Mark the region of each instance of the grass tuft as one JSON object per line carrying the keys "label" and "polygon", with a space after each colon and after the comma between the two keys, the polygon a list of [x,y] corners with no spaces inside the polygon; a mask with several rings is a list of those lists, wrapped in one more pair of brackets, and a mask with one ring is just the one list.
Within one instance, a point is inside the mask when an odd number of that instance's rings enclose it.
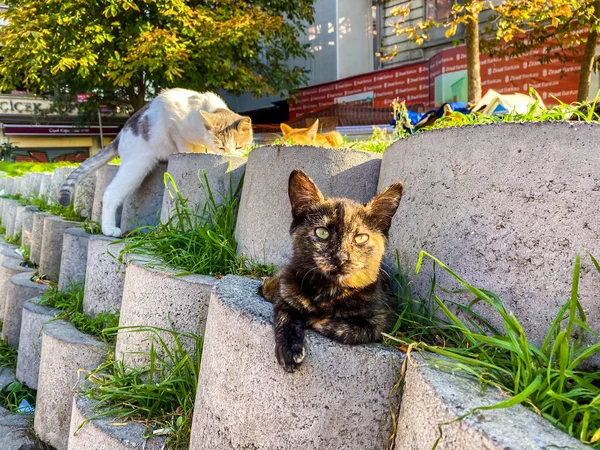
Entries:
{"label": "grass tuft", "polygon": [[5,172],[7,177],[19,177],[31,172],[42,173],[52,173],[56,168],[65,167],[76,167],[79,163],[67,162],[47,163],[25,162],[15,162],[15,163],[0,161],[0,171]]}

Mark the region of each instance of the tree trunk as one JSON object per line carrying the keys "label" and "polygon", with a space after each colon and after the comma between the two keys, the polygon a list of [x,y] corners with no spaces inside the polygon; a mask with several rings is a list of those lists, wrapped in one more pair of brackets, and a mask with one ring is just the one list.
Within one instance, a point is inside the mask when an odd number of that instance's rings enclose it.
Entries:
{"label": "tree trunk", "polygon": [[595,56],[596,47],[599,36],[598,23],[600,16],[600,0],[594,0],[593,5],[594,11],[590,23],[590,27],[584,52],[581,67],[579,83],[577,101],[580,102],[586,101],[588,98]]}
{"label": "tree trunk", "polygon": [[127,90],[131,106],[132,106],[135,112],[136,112],[145,106],[145,86],[143,78],[141,79],[134,79],[133,85],[128,86]]}
{"label": "tree trunk", "polygon": [[479,35],[479,12],[467,21],[466,26],[465,33],[467,60],[468,90],[468,101],[471,103],[476,103],[481,99],[482,93],[481,83],[480,64]]}

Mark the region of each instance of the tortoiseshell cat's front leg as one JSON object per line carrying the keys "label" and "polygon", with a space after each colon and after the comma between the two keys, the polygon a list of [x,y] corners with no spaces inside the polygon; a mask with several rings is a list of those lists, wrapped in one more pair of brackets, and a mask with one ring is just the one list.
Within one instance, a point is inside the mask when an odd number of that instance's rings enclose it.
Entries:
{"label": "tortoiseshell cat's front leg", "polygon": [[386,331],[386,322],[384,317],[374,316],[369,318],[361,317],[346,318],[342,319],[334,318],[325,318],[309,321],[309,326],[321,334],[341,343],[351,345],[355,345],[381,341],[382,337],[381,332]]}
{"label": "tortoiseshell cat's front leg", "polygon": [[305,319],[301,312],[291,307],[285,302],[276,300],[274,310],[274,325],[276,348],[276,356],[279,363],[287,372],[293,372],[299,368],[305,356],[304,342],[305,326],[306,326]]}

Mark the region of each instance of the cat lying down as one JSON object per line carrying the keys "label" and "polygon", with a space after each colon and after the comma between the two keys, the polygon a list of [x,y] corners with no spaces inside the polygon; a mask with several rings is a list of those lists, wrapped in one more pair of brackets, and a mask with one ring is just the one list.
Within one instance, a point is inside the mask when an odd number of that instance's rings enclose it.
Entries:
{"label": "cat lying down", "polygon": [[391,330],[396,321],[395,300],[381,267],[388,232],[403,192],[403,186],[400,182],[390,185],[365,205],[347,199],[325,198],[311,179],[302,171],[294,170],[289,177],[289,194],[293,218],[290,233],[292,237],[293,253],[290,263],[281,269],[275,277],[266,279],[259,291],[262,296],[274,303],[274,327],[277,359],[286,371],[293,372],[299,368],[305,356],[304,333],[307,326],[328,337],[345,344],[362,344],[381,340],[381,333]]}
{"label": "cat lying down", "polygon": [[116,237],[121,236],[121,230],[116,223],[116,212],[127,196],[133,193],[140,185],[146,176],[162,161],[167,161],[169,156],[176,153],[205,152],[242,155],[253,142],[252,124],[250,118],[239,115],[231,111],[220,97],[210,92],[203,93],[177,88],[162,91],[155,99],[129,118],[115,140],[97,154],[83,162],[77,169],[72,172],[58,192],[58,200],[61,205],[68,206],[71,202],[76,185],[89,174],[95,171],[119,155],[122,162],[117,174],[104,192],[101,221],[103,234]]}
{"label": "cat lying down", "polygon": [[324,147],[329,148],[336,148],[340,147],[344,144],[344,140],[341,134],[337,131],[333,131],[323,134],[318,133],[319,125],[319,121],[317,118],[314,123],[308,128],[292,128],[284,123],[280,124],[280,128],[283,134],[282,140],[287,143],[299,145],[307,145]]}

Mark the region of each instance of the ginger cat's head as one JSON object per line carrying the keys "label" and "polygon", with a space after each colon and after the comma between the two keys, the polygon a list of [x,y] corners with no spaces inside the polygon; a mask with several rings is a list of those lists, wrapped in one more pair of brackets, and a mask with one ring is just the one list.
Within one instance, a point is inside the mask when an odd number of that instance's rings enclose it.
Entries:
{"label": "ginger cat's head", "polygon": [[222,152],[234,155],[243,155],[253,142],[253,135],[251,118],[237,114],[227,109],[217,109],[214,113],[210,113],[203,111],[199,111],[204,121],[205,128],[212,139],[213,145],[209,150]]}
{"label": "ginger cat's head", "polygon": [[297,128],[295,129],[283,123],[280,126],[283,136],[283,140],[286,142],[298,145],[305,145],[327,147],[340,147],[343,143],[343,137],[339,132],[334,131],[324,134],[318,134],[319,124],[318,118],[309,128]]}

